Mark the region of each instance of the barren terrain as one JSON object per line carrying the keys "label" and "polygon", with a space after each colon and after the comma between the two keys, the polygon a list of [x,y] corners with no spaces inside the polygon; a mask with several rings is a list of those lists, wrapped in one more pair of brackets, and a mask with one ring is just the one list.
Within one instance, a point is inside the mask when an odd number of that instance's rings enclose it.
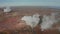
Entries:
{"label": "barren terrain", "polygon": [[[5,13],[3,12],[3,8],[0,8],[0,32],[2,32],[3,31],[4,32],[4,31],[7,32],[7,34],[12,34],[9,31],[15,31],[16,29],[15,26],[16,26],[16,24],[18,24],[18,23],[22,23],[22,21],[20,20],[24,15],[32,15],[36,13],[39,13],[40,15],[44,15],[44,14],[50,15],[50,13],[55,13],[56,12],[56,13],[60,13],[60,9],[56,9],[56,8],[42,8],[42,7],[11,7],[12,11],[8,13]],[[36,28],[33,29],[35,30],[36,34],[60,34],[60,32],[58,30],[55,30],[55,29],[53,30],[40,31],[40,29],[38,25]],[[57,25],[55,25],[57,27],[60,26],[60,22]],[[57,18],[60,18],[60,16],[57,16]],[[20,34],[25,34],[20,32]],[[17,30],[19,30],[19,28],[17,28]],[[29,28],[26,28],[29,29]],[[29,33],[26,33],[29,34]],[[28,26],[27,27],[28,27]],[[31,33],[30,34],[31,34]]]}

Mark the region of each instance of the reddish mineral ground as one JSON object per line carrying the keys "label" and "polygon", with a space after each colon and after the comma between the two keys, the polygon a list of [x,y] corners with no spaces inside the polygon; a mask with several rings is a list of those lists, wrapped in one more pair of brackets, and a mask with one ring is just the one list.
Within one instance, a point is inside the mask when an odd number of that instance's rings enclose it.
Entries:
{"label": "reddish mineral ground", "polygon": [[[24,15],[31,15],[37,13],[39,13],[41,15],[48,14],[49,15],[51,13],[56,12],[60,13],[60,9],[52,8],[48,8],[36,7],[11,7],[12,11],[8,13],[4,13],[3,10],[3,8],[0,8],[0,34],[34,34],[34,32],[32,32],[32,30],[30,26],[24,24],[26,23],[22,23],[25,22],[20,20]],[[40,26],[36,26],[33,30],[35,31],[35,34],[60,34],[60,32],[59,31],[55,29],[53,30],[49,30],[41,31],[40,27],[39,29]],[[60,21],[59,23],[54,26],[56,27],[60,26]],[[60,18],[60,16],[58,17],[56,18]],[[20,24],[22,25],[19,25]],[[20,32],[20,30],[21,30],[21,31]],[[26,30],[26,31],[25,32],[25,30]]]}

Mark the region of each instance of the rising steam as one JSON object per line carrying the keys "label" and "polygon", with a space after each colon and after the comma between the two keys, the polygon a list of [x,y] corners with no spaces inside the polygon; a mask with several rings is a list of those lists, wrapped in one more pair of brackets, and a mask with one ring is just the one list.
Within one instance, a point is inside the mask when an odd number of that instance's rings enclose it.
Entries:
{"label": "rising steam", "polygon": [[32,28],[36,26],[38,23],[40,19],[39,18],[40,15],[39,14],[35,14],[32,16],[26,16],[22,17],[21,21],[22,20],[23,20],[27,23],[26,24],[31,26]]}
{"label": "rising steam", "polygon": [[11,11],[10,7],[6,7],[4,10],[4,12],[10,12]]}
{"label": "rising steam", "polygon": [[57,20],[55,18],[55,14],[53,12],[50,16],[44,15],[42,20],[44,21],[41,23],[41,30],[44,31],[44,30],[52,28],[52,25],[55,23],[57,23]]}
{"label": "rising steam", "polygon": [[[48,30],[46,29],[51,29],[53,25],[54,24],[58,22],[59,21],[55,19],[55,15],[57,15],[55,13],[51,13],[51,15],[43,15],[42,22],[40,25],[41,27],[41,31]],[[25,21],[27,25],[29,25],[33,28],[38,24],[40,20],[39,16],[41,16],[39,14],[35,14],[32,16],[25,16],[21,18],[23,19],[20,19]],[[60,28],[56,28],[59,29],[60,31]]]}

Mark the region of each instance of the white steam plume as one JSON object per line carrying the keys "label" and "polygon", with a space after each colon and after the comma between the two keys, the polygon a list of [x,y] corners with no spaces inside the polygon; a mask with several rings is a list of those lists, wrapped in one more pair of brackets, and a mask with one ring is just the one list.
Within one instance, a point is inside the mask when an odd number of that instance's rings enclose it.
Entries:
{"label": "white steam plume", "polygon": [[6,7],[4,10],[4,12],[10,12],[11,11],[10,7]]}
{"label": "white steam plume", "polygon": [[22,17],[21,21],[22,20],[23,20],[27,23],[26,24],[31,26],[32,28],[36,26],[38,23],[40,19],[39,18],[40,15],[39,14],[35,14],[32,16],[26,16]]}
{"label": "white steam plume", "polygon": [[41,30],[44,31],[44,30],[52,28],[52,25],[58,21],[55,19],[55,14],[53,13],[52,12],[51,16],[44,15],[42,20],[44,21],[40,24],[41,26]]}

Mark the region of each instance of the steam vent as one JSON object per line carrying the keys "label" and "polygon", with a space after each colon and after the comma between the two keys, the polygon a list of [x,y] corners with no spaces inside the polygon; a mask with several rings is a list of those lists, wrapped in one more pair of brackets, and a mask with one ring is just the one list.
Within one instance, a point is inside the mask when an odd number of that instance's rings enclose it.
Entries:
{"label": "steam vent", "polygon": [[30,7],[20,6],[22,7],[18,6],[19,7],[16,6],[14,7],[4,7],[0,8],[0,34],[60,34],[60,9],[55,8],[51,8],[45,7],[47,8],[42,7],[38,6],[40,7],[36,7],[28,6]]}

